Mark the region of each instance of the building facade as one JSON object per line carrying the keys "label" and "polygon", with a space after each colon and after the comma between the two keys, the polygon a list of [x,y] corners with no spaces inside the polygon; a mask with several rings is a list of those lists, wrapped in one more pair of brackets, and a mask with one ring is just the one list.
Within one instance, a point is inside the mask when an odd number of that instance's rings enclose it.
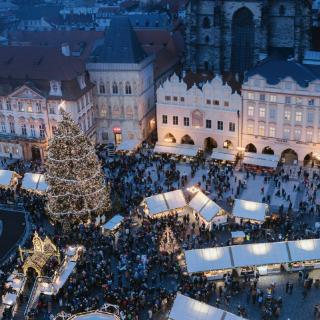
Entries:
{"label": "building facade", "polygon": [[272,60],[267,60],[248,72],[247,76],[242,88],[243,108],[243,122],[242,145],[247,151],[262,153],[275,153],[283,158],[290,157],[295,160],[302,161],[320,156],[320,71],[319,66],[300,64],[294,61]]}
{"label": "building facade", "polygon": [[275,50],[302,61],[304,51],[310,47],[309,33],[312,22],[311,3],[307,0],[283,0],[279,1],[267,0],[252,0],[248,1],[232,0],[191,0],[188,5],[187,11],[186,48],[186,66],[194,71],[199,70],[207,70],[219,73],[230,71],[240,74],[254,66],[256,62]]}
{"label": "building facade", "polygon": [[118,144],[125,140],[130,140],[134,139],[141,140],[145,139],[155,127],[154,82],[154,72],[153,67],[154,55],[147,55],[141,46],[133,29],[127,17],[118,17],[113,19],[104,39],[102,44],[94,50],[87,64],[87,69],[90,74],[90,80],[96,84],[94,96],[98,110],[96,126],[97,134],[97,142],[102,143],[113,143]]}
{"label": "building facade", "polygon": [[226,84],[218,76],[211,81],[207,81],[200,88],[194,84],[192,87],[188,88],[187,84],[176,75],[174,75],[162,84],[157,91],[157,120],[158,140],[160,144],[170,142],[180,144],[193,144],[209,152],[214,148],[231,148],[236,149],[240,144],[241,120],[240,122],[241,96],[237,93],[232,93],[232,89]]}

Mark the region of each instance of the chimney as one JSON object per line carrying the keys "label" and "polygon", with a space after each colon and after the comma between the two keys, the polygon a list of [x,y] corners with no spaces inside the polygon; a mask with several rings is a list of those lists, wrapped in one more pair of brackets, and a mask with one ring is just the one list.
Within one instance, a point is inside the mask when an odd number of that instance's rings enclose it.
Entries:
{"label": "chimney", "polygon": [[61,47],[61,51],[64,56],[70,56],[70,47],[68,43],[62,43]]}

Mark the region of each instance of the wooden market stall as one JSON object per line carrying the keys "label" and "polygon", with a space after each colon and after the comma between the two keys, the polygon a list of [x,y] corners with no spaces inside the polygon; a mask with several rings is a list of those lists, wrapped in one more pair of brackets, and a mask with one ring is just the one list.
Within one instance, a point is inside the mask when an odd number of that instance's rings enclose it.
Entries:
{"label": "wooden market stall", "polygon": [[261,224],[265,221],[266,217],[266,216],[269,212],[269,207],[267,204],[239,199],[235,199],[233,208],[232,212],[232,216],[235,218],[235,222],[239,224],[242,222],[243,223],[248,222],[254,224]]}

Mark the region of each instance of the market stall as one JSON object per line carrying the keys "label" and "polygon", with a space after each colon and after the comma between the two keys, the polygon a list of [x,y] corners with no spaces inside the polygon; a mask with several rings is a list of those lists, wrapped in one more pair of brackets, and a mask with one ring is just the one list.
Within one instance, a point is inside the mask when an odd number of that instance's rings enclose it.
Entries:
{"label": "market stall", "polygon": [[198,213],[200,220],[201,224],[204,223],[211,231],[213,224],[223,224],[227,222],[227,215],[225,211],[207,196],[203,192],[199,190],[191,200],[188,205],[192,209],[194,213]]}
{"label": "market stall", "polygon": [[45,182],[45,178],[43,174],[35,173],[26,173],[23,178],[22,183],[22,188],[31,191],[41,193],[45,193],[48,187],[47,183]]}
{"label": "market stall", "polygon": [[220,161],[233,163],[236,161],[237,151],[228,149],[226,148],[222,148],[224,149],[213,149],[213,151],[211,155],[211,159]]}
{"label": "market stall", "polygon": [[261,172],[273,172],[277,167],[279,163],[280,157],[276,155],[264,154],[253,153],[249,152],[245,152],[244,157],[242,162],[246,168],[247,169],[252,171]]}
{"label": "market stall", "polygon": [[102,311],[98,310],[100,311],[93,311],[80,313],[73,315],[72,316],[67,319],[69,320],[120,320],[119,316],[118,315],[107,312]]}
{"label": "market stall", "polygon": [[197,156],[199,149],[199,148],[193,145],[187,144],[164,143],[159,144],[158,142],[157,142],[154,149],[154,153],[161,153],[177,155],[185,156],[189,157],[193,157]]}
{"label": "market stall", "polygon": [[164,215],[170,214],[173,210],[179,212],[183,210],[186,205],[186,201],[182,190],[177,190],[155,195],[144,199],[145,209],[145,213],[151,217],[154,218],[160,217]]}
{"label": "market stall", "polygon": [[118,230],[121,225],[121,224],[124,219],[124,217],[120,215],[115,215],[114,217],[104,224],[101,227],[103,234],[114,233]]}
{"label": "market stall", "polygon": [[126,140],[122,142],[116,147],[116,151],[121,152],[133,152],[137,150],[141,144],[141,140],[137,140],[133,139],[131,140]]}
{"label": "market stall", "polygon": [[231,232],[231,234],[232,244],[242,244],[245,240],[246,235],[245,234],[243,231],[235,231]]}
{"label": "market stall", "polygon": [[244,318],[238,316],[221,309],[212,306],[178,293],[177,294],[170,312],[169,315],[169,320],[230,320],[244,320]]}
{"label": "market stall", "polygon": [[8,188],[13,187],[17,185],[19,176],[16,172],[8,170],[0,170],[0,187],[3,188]]}
{"label": "market stall", "polygon": [[269,208],[267,204],[239,199],[235,199],[232,214],[235,219],[235,222],[239,224],[243,223],[248,222],[256,224],[262,224],[265,220],[266,216],[269,212]]}

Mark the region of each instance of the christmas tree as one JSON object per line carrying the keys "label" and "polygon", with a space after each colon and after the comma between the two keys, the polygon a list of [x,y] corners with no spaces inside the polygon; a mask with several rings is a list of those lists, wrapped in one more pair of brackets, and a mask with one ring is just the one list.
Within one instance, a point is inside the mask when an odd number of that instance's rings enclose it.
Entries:
{"label": "christmas tree", "polygon": [[45,177],[49,187],[47,195],[48,197],[47,206],[49,213],[54,220],[58,219],[71,218],[84,220],[93,215],[99,214],[110,209],[110,199],[109,194],[110,190],[109,186],[106,188],[103,174],[93,146],[89,140],[66,112],[62,111],[62,119],[54,136],[49,142]]}

